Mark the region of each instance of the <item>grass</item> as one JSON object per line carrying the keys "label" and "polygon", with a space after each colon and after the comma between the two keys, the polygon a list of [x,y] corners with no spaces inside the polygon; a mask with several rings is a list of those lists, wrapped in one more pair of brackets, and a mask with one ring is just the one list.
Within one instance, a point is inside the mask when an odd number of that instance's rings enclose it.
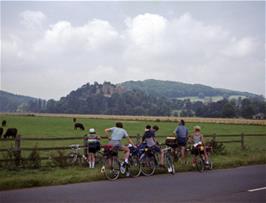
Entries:
{"label": "grass", "polygon": [[[91,170],[87,168],[74,167],[62,168],[52,168],[44,165],[42,168],[34,170],[26,169],[19,169],[15,171],[9,171],[5,169],[0,169],[0,190],[48,185],[52,185],[91,181],[104,179],[99,168]],[[16,127],[19,131],[22,137],[64,137],[75,136],[79,137],[86,134],[87,131],[74,131],[72,118],[58,117],[19,116],[11,115],[1,115],[0,120],[6,119],[9,127]],[[225,168],[251,164],[266,164],[266,137],[245,137],[246,150],[241,150],[240,143],[229,144],[225,144],[227,153],[224,155],[217,155],[212,157],[214,164],[214,168]],[[243,133],[254,134],[266,133],[266,126],[250,125],[221,124],[211,123],[187,123],[186,125],[191,133],[193,130],[193,126],[198,125],[202,126],[202,132],[204,135],[217,133],[217,140],[239,140],[239,137],[231,138],[220,136],[224,134],[239,134]],[[143,134],[144,127],[148,124],[155,125],[159,125],[160,129],[157,135],[164,136],[171,135],[178,123],[173,122],[137,121],[123,121],[125,129],[128,131],[129,135]],[[94,127],[99,135],[104,135],[104,129],[114,125],[115,120],[101,119],[95,119],[79,118],[78,121],[84,124],[87,129]],[[22,147],[33,147],[37,144],[40,147],[67,146],[70,144],[83,143],[82,139],[78,140],[58,141],[22,141]],[[194,170],[190,165],[186,165],[176,164],[176,168],[178,172],[183,171]],[[14,141],[9,141],[0,140],[0,148],[7,148],[14,144]],[[42,157],[56,152],[41,152]],[[23,156],[27,156],[29,152],[23,152]],[[165,141],[162,138],[160,142]],[[165,171],[157,171],[160,173]],[[105,139],[103,143],[107,142]]]}

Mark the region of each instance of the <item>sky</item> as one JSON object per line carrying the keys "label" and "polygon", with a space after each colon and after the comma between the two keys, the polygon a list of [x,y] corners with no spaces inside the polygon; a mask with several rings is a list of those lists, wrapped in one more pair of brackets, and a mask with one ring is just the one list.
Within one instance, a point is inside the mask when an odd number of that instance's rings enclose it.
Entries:
{"label": "sky", "polygon": [[266,77],[265,68],[265,2],[165,2],[161,1],[141,2],[54,2],[50,1],[40,2],[1,2],[1,76],[0,85],[1,89],[17,94],[31,96],[46,99],[58,99],[63,96],[89,82],[89,83],[109,81],[113,83],[119,83],[130,80],[136,80],[155,79],[177,81],[188,83],[208,85],[214,87],[251,92],[265,96]]}

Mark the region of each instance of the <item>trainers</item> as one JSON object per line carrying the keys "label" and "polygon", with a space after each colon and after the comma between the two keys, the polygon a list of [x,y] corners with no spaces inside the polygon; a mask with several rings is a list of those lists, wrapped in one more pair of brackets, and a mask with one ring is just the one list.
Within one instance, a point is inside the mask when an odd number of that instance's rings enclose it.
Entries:
{"label": "trainers", "polygon": [[120,167],[120,170],[123,175],[126,171],[126,169],[125,166],[126,164],[127,163],[123,162]]}

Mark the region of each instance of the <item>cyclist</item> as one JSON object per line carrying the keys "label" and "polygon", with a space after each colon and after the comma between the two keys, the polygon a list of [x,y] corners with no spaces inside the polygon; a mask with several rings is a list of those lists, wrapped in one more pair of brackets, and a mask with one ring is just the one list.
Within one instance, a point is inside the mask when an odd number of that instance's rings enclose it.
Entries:
{"label": "cyclist", "polygon": [[156,141],[155,136],[155,134],[159,129],[158,125],[157,127],[156,125],[151,128],[150,124],[149,126],[148,124],[145,129],[145,130],[144,134],[142,138],[142,142],[146,144],[152,151],[156,153],[160,153],[160,166],[164,167],[164,156],[163,152],[160,148],[160,147]]}
{"label": "cyclist", "polygon": [[184,160],[185,158],[185,148],[187,143],[188,137],[188,130],[185,126],[185,121],[183,120],[182,119],[179,123],[179,125],[173,132],[176,136],[178,144],[181,148],[181,159]]}
{"label": "cyclist", "polygon": [[95,166],[95,153],[100,150],[100,141],[99,143],[100,138],[96,135],[96,132],[94,128],[90,128],[89,131],[89,135],[88,133],[87,138],[88,156],[89,168],[94,168]]}
{"label": "cyclist", "polygon": [[130,144],[132,144],[134,147],[134,143],[133,142],[128,135],[127,131],[124,129],[123,128],[123,123],[119,122],[117,122],[115,127],[105,129],[105,132],[108,137],[110,132],[111,134],[111,138],[109,142],[113,147],[113,148],[117,148],[116,147],[121,151],[123,151],[125,156],[124,157],[124,162],[122,165],[124,168],[126,163],[127,164],[128,164],[128,160],[130,153],[130,151],[128,147],[121,144],[122,137],[123,138],[127,138]]}
{"label": "cyclist", "polygon": [[[195,126],[194,129],[194,133],[190,138],[190,139],[192,142],[193,146],[191,152],[193,155],[192,163],[194,167],[195,166],[196,160],[196,156],[198,155],[199,151],[198,147],[200,146],[204,146],[204,139],[202,133],[201,135],[201,130],[200,126]],[[207,152],[206,154],[206,150],[204,147],[204,153],[205,163],[208,164],[209,164],[208,157]]]}

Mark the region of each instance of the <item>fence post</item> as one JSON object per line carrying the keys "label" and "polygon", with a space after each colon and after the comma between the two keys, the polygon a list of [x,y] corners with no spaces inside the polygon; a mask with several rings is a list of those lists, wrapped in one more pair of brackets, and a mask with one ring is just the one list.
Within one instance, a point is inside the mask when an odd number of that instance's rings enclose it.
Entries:
{"label": "fence post", "polygon": [[14,150],[15,156],[15,165],[18,167],[20,165],[21,157],[21,135],[17,134],[15,138],[15,152]]}
{"label": "fence post", "polygon": [[242,150],[245,149],[244,142],[244,133],[241,133],[241,148]]}

